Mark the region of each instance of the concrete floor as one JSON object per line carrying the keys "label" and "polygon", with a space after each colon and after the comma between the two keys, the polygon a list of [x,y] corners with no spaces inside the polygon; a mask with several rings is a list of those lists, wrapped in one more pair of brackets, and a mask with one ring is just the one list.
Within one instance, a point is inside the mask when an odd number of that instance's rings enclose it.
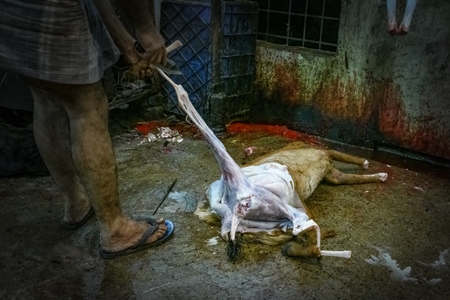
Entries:
{"label": "concrete floor", "polygon": [[[346,186],[320,185],[307,202],[316,222],[325,230],[335,230],[336,236],[322,241],[322,248],[328,250],[352,250],[351,259],[325,257],[319,262],[309,259],[295,259],[284,257],[280,251],[281,246],[246,244],[243,249],[242,257],[236,262],[229,261],[225,252],[226,243],[218,238],[219,227],[212,227],[199,220],[192,212],[196,202],[204,202],[203,190],[219,176],[218,166],[205,142],[186,127],[180,131],[185,137],[184,141],[164,150],[161,142],[138,144],[143,140],[134,132],[123,132],[113,137],[119,170],[120,194],[124,210],[128,216],[150,216],[174,179],[179,178],[171,194],[155,215],[172,220],[176,227],[174,238],[160,247],[109,261],[101,259],[98,254],[99,232],[95,217],[77,231],[64,231],[57,227],[63,212],[62,199],[50,177],[20,177],[0,179],[1,212],[0,251],[0,299],[7,299],[448,299],[450,292],[450,181],[447,170],[423,164],[416,171],[402,158],[387,164],[371,160],[370,172],[387,172],[389,176],[387,183]],[[239,164],[247,160],[242,150],[248,146],[257,146],[255,156],[286,145],[290,140],[265,134],[238,134],[224,139],[224,144]],[[350,172],[361,172],[357,167],[341,165],[339,169]],[[178,203],[176,199],[188,199]]]}

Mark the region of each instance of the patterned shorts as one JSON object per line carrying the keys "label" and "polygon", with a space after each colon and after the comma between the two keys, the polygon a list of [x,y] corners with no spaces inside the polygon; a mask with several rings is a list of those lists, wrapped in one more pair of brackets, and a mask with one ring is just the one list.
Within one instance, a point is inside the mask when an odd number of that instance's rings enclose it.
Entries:
{"label": "patterned shorts", "polygon": [[119,56],[119,52],[106,29],[92,0],[45,0],[41,1],[29,0],[0,0],[0,68],[21,75],[53,82],[69,84],[87,84],[99,81],[103,76],[104,72],[116,62]]}

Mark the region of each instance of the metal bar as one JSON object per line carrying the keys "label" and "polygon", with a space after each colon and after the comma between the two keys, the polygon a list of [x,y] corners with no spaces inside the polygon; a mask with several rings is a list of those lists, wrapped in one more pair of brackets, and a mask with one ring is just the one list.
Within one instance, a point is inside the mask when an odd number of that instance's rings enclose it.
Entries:
{"label": "metal bar", "polygon": [[174,186],[177,180],[177,178],[175,178],[175,179],[170,186],[166,192],[162,200],[157,207],[154,212],[153,215],[155,215],[158,210],[167,197]]}
{"label": "metal bar", "polygon": [[325,7],[325,0],[322,0],[322,10],[321,23],[320,27],[319,44],[319,49],[321,49],[322,36],[323,32],[323,23],[324,19],[323,19]]}
{"label": "metal bar", "polygon": [[[306,42],[319,43],[319,41],[315,40],[306,39],[298,38],[290,38],[290,40],[295,41],[302,41]],[[337,46],[337,43],[321,42],[322,45],[333,46]],[[283,38],[285,37],[277,35],[271,34],[269,34],[269,36],[277,38]]]}
{"label": "metal bar", "polygon": [[287,28],[286,45],[290,44],[289,43],[291,27],[291,16],[292,4],[292,0],[289,1],[288,18]]}
{"label": "metal bar", "polygon": [[309,0],[306,0],[305,5],[305,12],[304,23],[302,39],[302,45],[304,48],[305,44],[307,23],[307,19],[308,17],[307,12],[308,8]]}

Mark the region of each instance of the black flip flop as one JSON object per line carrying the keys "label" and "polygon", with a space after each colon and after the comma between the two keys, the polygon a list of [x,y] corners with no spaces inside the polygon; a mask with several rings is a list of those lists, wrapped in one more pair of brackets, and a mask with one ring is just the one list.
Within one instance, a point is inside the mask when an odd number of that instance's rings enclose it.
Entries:
{"label": "black flip flop", "polygon": [[105,259],[112,259],[117,257],[131,254],[145,249],[150,248],[156,247],[164,243],[170,239],[173,235],[174,227],[173,223],[169,220],[165,220],[165,224],[167,228],[167,230],[163,236],[157,240],[151,243],[146,243],[149,237],[156,231],[158,227],[158,223],[154,219],[150,218],[147,218],[140,221],[145,221],[151,225],[143,235],[136,245],[121,251],[115,252],[110,252],[100,248],[99,252],[101,257]]}
{"label": "black flip flop", "polygon": [[90,210],[88,213],[81,221],[74,223],[68,223],[62,220],[60,222],[60,227],[61,229],[70,230],[74,230],[79,228],[85,224],[89,218],[93,215],[95,211],[94,210],[92,206]]}

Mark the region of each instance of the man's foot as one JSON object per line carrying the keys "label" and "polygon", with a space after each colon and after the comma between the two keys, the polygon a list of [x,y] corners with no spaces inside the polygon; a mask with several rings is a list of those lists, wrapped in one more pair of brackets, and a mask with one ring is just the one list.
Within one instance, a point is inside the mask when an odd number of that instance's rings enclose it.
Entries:
{"label": "man's foot", "polygon": [[111,234],[108,241],[104,238],[102,239],[101,244],[100,255],[104,258],[114,258],[118,256],[126,255],[148,248],[157,246],[168,240],[172,236],[174,228],[172,222],[163,219],[155,220],[148,218],[141,222],[127,220],[125,224],[115,234]]}

